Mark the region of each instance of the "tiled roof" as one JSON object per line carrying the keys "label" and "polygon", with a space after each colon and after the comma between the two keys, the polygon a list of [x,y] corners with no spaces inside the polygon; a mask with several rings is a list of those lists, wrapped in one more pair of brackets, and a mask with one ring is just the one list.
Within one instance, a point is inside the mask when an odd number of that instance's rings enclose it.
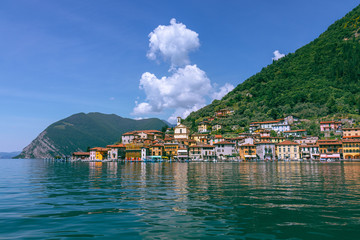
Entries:
{"label": "tiled roof", "polygon": [[86,156],[91,154],[88,152],[74,152],[73,155],[86,155]]}
{"label": "tiled roof", "polygon": [[283,146],[286,145],[298,145],[300,144],[291,141],[285,140],[287,141],[284,141],[280,143],[276,144],[277,145]]}
{"label": "tiled roof", "polygon": [[214,143],[214,145],[234,145],[235,143],[224,141],[220,141],[222,142]]}
{"label": "tiled roof", "polygon": [[108,148],[98,147],[93,147],[95,148],[91,148],[90,151],[98,151],[103,152],[108,151]]}
{"label": "tiled roof", "polygon": [[118,144],[114,145],[107,145],[107,148],[125,148],[126,147],[125,144]]}

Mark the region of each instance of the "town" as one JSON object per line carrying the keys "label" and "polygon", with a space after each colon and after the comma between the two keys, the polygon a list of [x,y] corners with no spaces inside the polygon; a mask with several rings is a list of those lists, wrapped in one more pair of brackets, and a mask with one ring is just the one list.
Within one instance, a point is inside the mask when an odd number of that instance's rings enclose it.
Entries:
{"label": "town", "polygon": [[100,161],[114,161],[118,160],[137,161],[162,161],[166,160],[177,161],[325,161],[356,160],[360,159],[360,128],[352,127],[344,128],[342,121],[320,121],[320,131],[323,137],[308,135],[305,129],[291,129],[301,121],[297,117],[291,116],[276,120],[250,123],[247,132],[238,133],[229,137],[217,134],[223,125],[210,123],[215,119],[232,115],[232,110],[223,109],[216,112],[214,117],[209,117],[198,123],[196,132],[191,133],[190,128],[184,125],[181,118],[177,117],[177,125],[162,132],[157,130],[138,130],[125,133],[121,136],[121,143],[100,147],[90,148],[88,152],[74,152],[71,160]]}

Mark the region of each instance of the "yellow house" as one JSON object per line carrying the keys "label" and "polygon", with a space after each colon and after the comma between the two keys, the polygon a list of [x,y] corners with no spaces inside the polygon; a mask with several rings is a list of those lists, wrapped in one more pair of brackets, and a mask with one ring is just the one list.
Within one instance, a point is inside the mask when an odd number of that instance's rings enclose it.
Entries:
{"label": "yellow house", "polygon": [[107,154],[109,149],[108,148],[96,147],[95,148],[91,148],[90,151],[90,155],[89,159],[92,160],[103,160],[107,158]]}
{"label": "yellow house", "polygon": [[165,143],[164,146],[164,151],[166,154],[166,156],[171,157],[177,156],[178,148],[179,147],[178,143]]}
{"label": "yellow house", "polygon": [[276,144],[276,154],[279,160],[297,160],[300,158],[299,145],[300,144],[290,141],[283,141],[281,142]]}
{"label": "yellow house", "polygon": [[162,144],[155,144],[151,146],[151,155],[154,156],[162,156],[163,154],[164,145]]}
{"label": "yellow house", "polygon": [[343,154],[343,158],[346,159],[360,159],[360,139],[343,139],[342,142]]}
{"label": "yellow house", "polygon": [[203,121],[199,123],[198,128],[198,132],[202,133],[203,132],[210,132],[211,127],[210,123],[206,121]]}
{"label": "yellow house", "polygon": [[253,144],[242,144],[244,145],[240,145],[239,150],[240,159],[243,160],[250,160],[255,159],[257,158],[256,153],[256,146]]}

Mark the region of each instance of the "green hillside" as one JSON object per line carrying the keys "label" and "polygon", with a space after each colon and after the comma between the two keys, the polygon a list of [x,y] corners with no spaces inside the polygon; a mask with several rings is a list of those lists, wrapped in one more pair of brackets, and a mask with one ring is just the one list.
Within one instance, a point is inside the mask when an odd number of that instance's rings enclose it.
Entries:
{"label": "green hillside", "polygon": [[240,84],[221,100],[215,100],[209,105],[189,115],[185,122],[189,125],[206,117],[213,116],[215,111],[225,108],[234,109],[234,116],[218,121],[226,125],[235,124],[246,126],[252,121],[275,119],[291,114],[303,118],[318,118],[326,116],[359,114],[360,102],[360,27],[360,7],[359,5],[343,18],[337,21],[315,40],[299,49],[295,53],[291,53],[261,70],[261,71]]}
{"label": "green hillside", "polygon": [[19,158],[40,158],[69,155],[75,151],[86,151],[88,147],[93,147],[97,146],[104,147],[109,144],[112,144],[120,140],[121,135],[126,132],[134,130],[146,130],[150,129],[161,130],[166,124],[161,120],[156,118],[140,120],[136,120],[120,117],[114,114],[88,113],[89,114],[79,113],[52,124],[43,131],[30,145],[26,147],[18,157]]}

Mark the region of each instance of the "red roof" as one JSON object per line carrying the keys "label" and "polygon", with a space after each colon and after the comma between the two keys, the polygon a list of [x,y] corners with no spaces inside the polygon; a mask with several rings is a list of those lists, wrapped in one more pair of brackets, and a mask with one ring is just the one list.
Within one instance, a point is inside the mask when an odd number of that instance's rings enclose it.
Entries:
{"label": "red roof", "polygon": [[88,156],[91,154],[88,152],[75,152],[71,155],[84,155]]}
{"label": "red roof", "polygon": [[118,144],[114,145],[107,145],[107,148],[125,148],[126,147],[125,144]]}
{"label": "red roof", "polygon": [[236,144],[231,142],[225,141],[220,141],[222,142],[214,143],[214,145],[232,145]]}
{"label": "red roof", "polygon": [[300,144],[291,141],[285,140],[287,141],[284,141],[280,143],[276,144],[277,145],[283,146],[286,145],[298,145]]}
{"label": "red roof", "polygon": [[330,123],[337,124],[341,124],[341,122],[337,121],[321,121],[320,124],[332,124]]}
{"label": "red roof", "polygon": [[298,129],[300,130],[294,130],[284,131],[284,133],[298,132],[304,132],[307,130],[303,129]]}
{"label": "red roof", "polygon": [[204,145],[192,145],[188,147],[191,148],[201,148],[205,147],[210,148],[214,148],[214,146],[212,145],[202,144]]}
{"label": "red roof", "polygon": [[98,147],[93,147],[95,148],[91,148],[90,151],[95,151],[104,152],[108,151],[108,148]]}
{"label": "red roof", "polygon": [[223,138],[222,135],[215,135],[215,138]]}
{"label": "red roof", "polygon": [[256,145],[252,144],[243,144],[245,145],[240,145],[240,147],[244,147],[249,146],[254,147]]}

